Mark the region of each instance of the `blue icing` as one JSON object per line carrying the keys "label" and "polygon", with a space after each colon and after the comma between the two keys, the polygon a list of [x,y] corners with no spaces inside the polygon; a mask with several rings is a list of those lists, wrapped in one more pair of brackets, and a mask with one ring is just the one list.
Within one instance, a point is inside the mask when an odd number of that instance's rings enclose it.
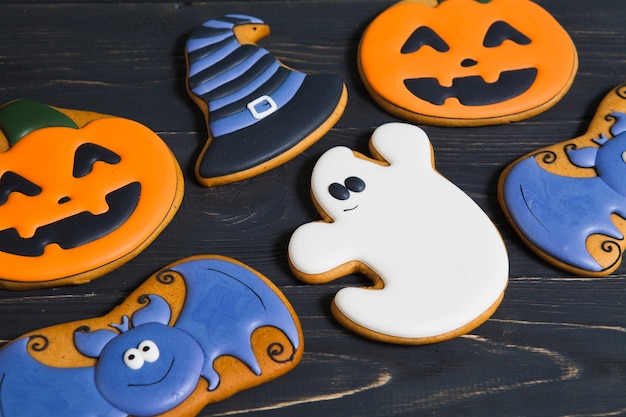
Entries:
{"label": "blue icing", "polygon": [[[204,356],[201,348],[193,338],[183,330],[158,323],[145,323],[117,336],[107,344],[100,354],[95,374],[96,385],[103,397],[116,407],[132,415],[155,415],[168,411],[182,402],[192,393],[198,382],[204,361]],[[133,368],[126,364],[129,355],[135,355],[134,362],[139,361]],[[144,353],[142,347],[149,346],[153,356],[139,357]],[[147,341],[153,344],[148,346]]]}
{"label": "blue icing", "polygon": [[626,114],[619,112],[614,112],[609,116],[615,119],[615,122],[610,129],[612,135],[615,136],[619,135],[621,133],[626,131]]}
{"label": "blue icing", "polygon": [[[214,136],[222,136],[237,130],[245,128],[254,124],[258,121],[246,107],[243,110],[232,115],[213,121],[210,126],[211,132]],[[275,91],[271,93],[271,99],[273,99],[277,108],[281,108],[293,98],[302,84],[306,75],[299,72],[291,72],[284,83]],[[263,111],[262,107],[259,112]]]}
{"label": "blue icing", "polygon": [[219,377],[213,368],[213,360],[222,355],[231,355],[245,363],[257,376],[261,371],[251,347],[251,334],[257,328],[268,325],[277,327],[285,333],[296,349],[299,345],[298,331],[289,311],[280,298],[252,272],[242,266],[222,260],[214,259],[199,259],[177,265],[171,268],[184,276],[187,286],[187,297],[184,308],[176,323],[176,327],[183,329],[194,337],[201,345],[207,359],[202,374],[209,380],[209,389],[215,389],[219,383]]}
{"label": "blue icing", "polygon": [[72,368],[57,368],[46,366],[33,359],[27,351],[28,339],[20,339],[4,347],[0,352],[0,417],[66,417],[70,416],[93,417],[122,417],[128,415],[114,408],[101,397],[94,383],[94,367]]}
{"label": "blue icing", "polygon": [[598,150],[596,158],[595,167],[598,174],[609,186],[622,195],[626,196],[626,162],[624,158],[626,155],[626,132],[620,134],[604,143]]}
{"label": "blue icing", "polygon": [[0,417],[59,417],[63,416],[98,417],[146,416],[164,413],[183,402],[195,389],[201,376],[208,380],[210,390],[219,386],[219,377],[213,368],[214,359],[222,355],[231,355],[249,366],[258,376],[261,370],[252,350],[250,336],[260,326],[274,326],[282,330],[297,350],[300,343],[298,329],[286,305],[256,274],[241,266],[224,260],[200,259],[177,265],[171,269],[183,275],[187,289],[187,296],[181,313],[174,327],[168,325],[172,311],[166,300],[157,295],[143,295],[139,301],[148,303],[129,318],[124,315],[121,324],[113,323],[109,327],[118,330],[98,329],[92,332],[82,327],[75,331],[74,340],[77,350],[87,356],[99,359],[95,367],[69,368],[54,368],[41,364],[31,357],[27,350],[28,339],[17,340],[0,350]]}
{"label": "blue icing", "polygon": [[538,248],[560,261],[578,268],[593,271],[601,271],[602,267],[591,256],[584,245],[589,235],[600,233],[616,239],[623,239],[622,235],[610,219],[612,212],[626,218],[626,197],[613,190],[601,177],[585,178],[576,178],[556,175],[546,171],[539,166],[534,157],[528,157],[513,167],[506,178],[503,189],[504,201],[513,220],[524,236]]}
{"label": "blue icing", "polygon": [[582,168],[590,168],[595,166],[596,158],[598,152],[598,148],[594,147],[586,147],[578,149],[568,149],[566,150],[569,160],[575,165]]}

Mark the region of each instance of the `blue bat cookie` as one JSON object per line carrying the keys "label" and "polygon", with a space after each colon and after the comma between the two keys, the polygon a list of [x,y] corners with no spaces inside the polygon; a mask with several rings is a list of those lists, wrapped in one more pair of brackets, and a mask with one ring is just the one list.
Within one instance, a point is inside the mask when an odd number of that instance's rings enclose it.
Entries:
{"label": "blue bat cookie", "polygon": [[590,128],[585,135],[535,152],[520,159],[507,168],[501,177],[499,191],[500,202],[513,226],[533,249],[558,266],[580,275],[607,275],[619,267],[625,245],[624,239],[626,212],[626,114],[622,111],[626,110],[626,85],[621,85],[612,91],[605,99],[598,110]]}
{"label": "blue bat cookie", "polygon": [[[160,271],[130,296],[126,303],[94,322],[75,322],[43,329],[15,340],[0,350],[0,417],[59,416],[153,416],[176,409],[176,415],[192,416],[205,405],[283,374],[291,369],[298,363],[302,353],[302,335],[297,317],[285,298],[274,285],[257,272],[231,259],[220,257],[198,257],[181,261]],[[220,357],[234,357],[240,365],[218,365]],[[194,404],[187,407],[186,400]]]}

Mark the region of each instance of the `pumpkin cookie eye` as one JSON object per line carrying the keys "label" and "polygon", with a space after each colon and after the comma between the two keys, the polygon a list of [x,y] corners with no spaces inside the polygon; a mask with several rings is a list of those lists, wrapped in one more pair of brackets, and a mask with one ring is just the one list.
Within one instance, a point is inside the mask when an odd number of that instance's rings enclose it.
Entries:
{"label": "pumpkin cookie eye", "polygon": [[95,163],[99,161],[105,162],[109,164],[115,164],[119,163],[121,159],[119,155],[101,146],[90,143],[85,143],[78,147],[75,153],[73,172],[73,177],[80,178],[89,174],[92,170]]}
{"label": "pumpkin cookie eye", "polygon": [[18,192],[28,196],[34,196],[40,194],[42,190],[42,188],[18,174],[11,171],[7,171],[0,178],[0,205],[4,204],[7,200],[9,195],[13,192]]}
{"label": "pumpkin cookie eye", "polygon": [[407,40],[401,49],[401,54],[407,54],[415,52],[425,45],[429,46],[439,52],[447,52],[449,48],[448,44],[433,30],[425,25],[415,30]]}
{"label": "pumpkin cookie eye", "polygon": [[495,21],[489,28],[486,34],[483,42],[483,46],[488,48],[499,47],[505,40],[510,40],[519,45],[527,45],[531,43],[530,39],[509,24],[503,21]]}

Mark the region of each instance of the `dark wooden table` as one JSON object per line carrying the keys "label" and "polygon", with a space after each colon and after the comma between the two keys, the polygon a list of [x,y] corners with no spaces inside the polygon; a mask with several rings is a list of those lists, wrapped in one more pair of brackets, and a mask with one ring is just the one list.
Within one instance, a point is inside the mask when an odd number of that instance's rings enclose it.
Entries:
{"label": "dark wooden table", "polygon": [[[334,293],[343,286],[368,284],[364,278],[353,276],[319,287],[300,283],[289,270],[286,253],[288,240],[295,227],[318,217],[309,196],[310,173],[317,158],[333,145],[345,145],[367,154],[368,137],[377,126],[396,119],[380,109],[366,93],[358,76],[356,62],[357,44],[366,25],[393,1],[207,1],[157,2],[33,0],[0,3],[0,103],[27,97],[59,107],[90,110],[134,119],[152,128],[170,146],[184,170],[186,191],[181,209],[166,230],[139,256],[107,275],[86,285],[20,292],[0,291],[0,344],[43,326],[105,314],[162,265],[194,254],[215,253],[239,259],[270,277],[284,292],[301,318],[305,340],[305,355],[296,370],[272,382],[206,407],[200,416],[252,415],[257,416],[386,416],[399,415],[478,416],[626,416],[626,266],[604,279],[574,276],[551,267],[528,250],[506,222],[495,198],[498,174],[508,163],[528,152],[584,133],[599,101],[613,87],[626,80],[626,6],[623,0],[537,0],[564,25],[577,46],[581,65],[570,92],[553,109],[531,119],[509,125],[474,128],[425,128],[433,143],[438,170],[474,198],[499,227],[510,254],[510,283],[503,302],[490,320],[464,337],[424,347],[387,345],[363,339],[343,329],[331,318],[329,306]],[[286,64],[304,72],[340,74],[349,89],[349,101],[342,119],[322,140],[291,162],[256,178],[211,189],[201,188],[193,177],[193,164],[207,135],[202,115],[185,91],[184,43],[190,31],[205,20],[230,12],[250,14],[262,18],[272,27],[272,34],[260,42]],[[465,248],[452,246],[446,250],[461,251]]]}

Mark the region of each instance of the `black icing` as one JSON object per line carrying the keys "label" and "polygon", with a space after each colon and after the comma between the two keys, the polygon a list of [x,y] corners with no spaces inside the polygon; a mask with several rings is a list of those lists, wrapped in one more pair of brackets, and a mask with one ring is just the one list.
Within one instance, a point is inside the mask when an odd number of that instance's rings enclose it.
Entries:
{"label": "black icing", "polygon": [[[203,46],[203,47],[188,53],[188,57],[190,62],[194,62],[212,54],[224,47],[233,42],[235,36],[230,36],[220,41]],[[225,31],[230,33],[230,30]]]}
{"label": "black icing", "polygon": [[465,68],[471,67],[476,65],[479,63],[475,60],[470,58],[466,58],[468,59],[464,59],[461,63],[461,66]]}
{"label": "black icing", "polygon": [[237,113],[246,108],[247,104],[256,98],[266,95],[272,95],[277,89],[281,87],[291,72],[291,71],[284,67],[279,67],[275,74],[257,88],[249,94],[238,100],[217,110],[211,111],[210,117],[213,122],[220,119]]}
{"label": "black icing", "polygon": [[278,111],[255,123],[254,129],[246,128],[214,138],[201,160],[198,172],[202,178],[211,178],[230,174],[257,166],[287,151],[299,143],[332,116],[343,92],[343,83],[338,76],[324,74],[306,75],[302,85],[294,97]]}
{"label": "black icing", "polygon": [[202,84],[207,82],[240,64],[257,52],[259,48],[255,45],[247,44],[239,47],[235,50],[225,59],[223,59],[199,72],[189,79],[189,86],[191,90]]}
{"label": "black icing", "polygon": [[[240,90],[245,86],[256,79],[273,64],[277,60],[270,53],[262,57],[240,76],[235,78],[208,92],[200,96],[206,103],[229,95]],[[190,79],[190,86],[192,83],[193,76]],[[193,85],[197,85],[195,81]]]}
{"label": "black icing", "polygon": [[344,181],[344,185],[337,183],[333,183],[329,185],[328,190],[332,197],[336,199],[341,201],[346,200],[350,198],[350,192],[354,192],[358,193],[363,191],[366,186],[365,182],[359,177],[351,176]]}
{"label": "black icing", "polygon": [[436,78],[422,78],[408,79],[404,81],[405,86],[412,94],[421,99],[436,105],[443,105],[446,99],[450,97],[455,97],[465,106],[480,106],[498,103],[511,99],[527,91],[535,81],[538,69],[532,68],[517,70],[501,72],[499,79],[493,83],[486,83],[481,76],[474,76],[455,78],[451,87],[442,87]]}
{"label": "black icing", "polygon": [[353,192],[362,192],[365,188],[365,183],[361,178],[354,176],[347,178],[344,183],[347,189]]}
{"label": "black icing", "polygon": [[531,43],[531,40],[526,36],[506,22],[502,21],[496,21],[491,25],[486,34],[482,46],[490,48],[500,46],[505,40],[509,40],[520,45],[527,45]]}
{"label": "black icing", "polygon": [[85,143],[80,145],[75,152],[73,172],[73,177],[80,178],[87,175],[91,172],[95,162],[100,161],[110,164],[115,164],[119,163],[121,159],[119,155],[101,146],[90,143]]}
{"label": "black icing", "polygon": [[39,194],[43,189],[15,172],[7,171],[0,178],[0,205],[6,203],[9,195],[13,192],[18,192],[31,197]]}
{"label": "black icing", "polygon": [[449,48],[448,44],[432,29],[426,26],[421,26],[412,33],[404,44],[401,49],[401,54],[407,54],[415,52],[425,45],[429,46],[439,52],[447,52]]}
{"label": "black icing", "polygon": [[338,183],[333,183],[329,185],[328,190],[332,197],[338,200],[345,200],[349,199],[350,195],[350,192],[345,186]]}
{"label": "black icing", "polygon": [[43,255],[45,247],[51,243],[57,243],[62,249],[71,249],[89,243],[110,233],[124,224],[134,211],[139,201],[141,190],[140,183],[134,182],[110,193],[105,198],[110,210],[102,214],[95,215],[85,211],[50,224],[39,227],[31,238],[24,238],[19,235],[14,227],[0,231],[0,251],[16,255],[34,257]]}

